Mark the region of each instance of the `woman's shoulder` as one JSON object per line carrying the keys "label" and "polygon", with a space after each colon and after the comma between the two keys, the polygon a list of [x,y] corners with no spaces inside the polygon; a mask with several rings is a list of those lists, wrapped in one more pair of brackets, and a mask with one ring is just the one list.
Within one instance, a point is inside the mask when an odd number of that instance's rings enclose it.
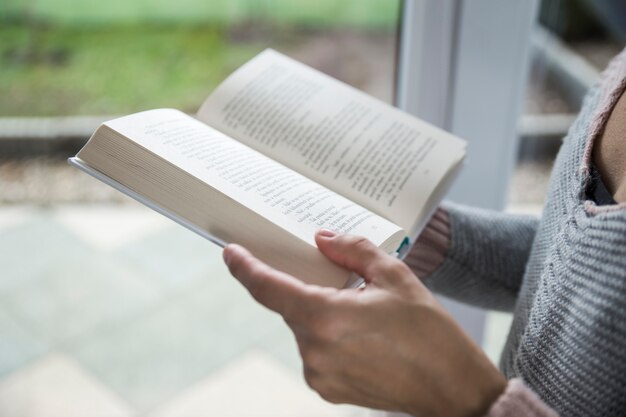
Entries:
{"label": "woman's shoulder", "polygon": [[[617,55],[603,72],[595,87],[588,93],[580,113],[567,135],[555,167],[555,174],[566,182],[560,182],[561,186],[566,186],[573,199],[572,203],[584,207],[587,216],[593,216],[600,213],[622,211],[624,216],[614,212],[614,217],[626,219],[626,197],[622,198],[621,189],[626,194],[626,130],[626,94],[622,94],[626,88],[626,48]],[[593,183],[593,165],[598,165],[603,180],[607,183],[609,191],[617,196],[617,204],[599,206],[592,200],[587,199],[588,189]]]}

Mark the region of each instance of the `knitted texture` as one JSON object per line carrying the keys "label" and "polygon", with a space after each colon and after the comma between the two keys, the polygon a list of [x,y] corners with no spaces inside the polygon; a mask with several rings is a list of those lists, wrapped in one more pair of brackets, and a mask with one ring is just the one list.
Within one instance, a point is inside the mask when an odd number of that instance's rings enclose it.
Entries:
{"label": "knitted texture", "polygon": [[447,208],[450,222],[450,246],[446,259],[424,282],[434,290],[464,301],[490,308],[513,309],[514,318],[499,366],[507,378],[519,378],[560,416],[609,416],[626,415],[626,204],[598,207],[583,197],[589,174],[588,166],[594,140],[601,132],[610,112],[626,85],[626,50],[616,58],[605,72],[601,82],[587,96],[580,114],[568,133],[558,154],[551,177],[545,207],[540,221],[518,216],[452,206]]}
{"label": "knitted texture", "polygon": [[450,233],[449,219],[446,209],[439,207],[433,215],[428,224],[404,259],[406,263],[418,277],[425,277],[429,275],[443,263],[450,245],[449,237]]}
{"label": "knitted texture", "polygon": [[[431,290],[453,298],[463,297],[463,301],[485,308],[512,311],[520,288],[525,267],[539,220],[529,216],[520,216],[510,222],[510,215],[486,210],[465,208],[447,204],[446,209],[448,216],[451,239],[447,257],[441,266],[432,274],[421,279]],[[405,262],[411,266],[411,258],[417,256],[412,250]]]}

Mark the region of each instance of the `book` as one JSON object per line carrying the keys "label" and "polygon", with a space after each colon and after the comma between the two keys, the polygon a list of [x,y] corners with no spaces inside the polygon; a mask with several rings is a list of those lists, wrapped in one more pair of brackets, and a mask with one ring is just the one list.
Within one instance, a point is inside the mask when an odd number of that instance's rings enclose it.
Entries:
{"label": "book", "polygon": [[403,256],[440,202],[461,167],[466,147],[465,141],[369,96],[362,92],[268,48],[244,64],[217,87],[193,117],[175,109],[154,109],[118,118],[102,124],[70,163],[217,244],[238,243],[248,248],[255,256],[275,268],[314,284],[340,288],[355,280],[350,272],[326,259],[315,246],[314,232],[321,228],[363,236],[388,253]]}

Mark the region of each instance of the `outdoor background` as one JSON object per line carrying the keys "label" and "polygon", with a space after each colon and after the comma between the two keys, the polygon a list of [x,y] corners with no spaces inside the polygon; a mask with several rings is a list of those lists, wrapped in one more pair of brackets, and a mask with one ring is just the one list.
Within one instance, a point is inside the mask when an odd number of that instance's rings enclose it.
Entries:
{"label": "outdoor background", "polygon": [[14,417],[223,416],[326,416],[367,415],[367,410],[329,405],[308,389],[302,377],[297,347],[282,320],[256,304],[226,270],[218,247],[68,166],[64,159],[75,153],[100,121],[122,114],[159,107],[175,107],[193,114],[215,86],[236,68],[267,47],[275,48],[391,103],[392,97],[399,2],[386,0],[316,1],[204,1],[196,0],[128,1],[6,0],[0,3],[0,316],[0,414]]}
{"label": "outdoor background", "polygon": [[[225,76],[264,48],[271,46],[313,64],[365,89],[372,69],[360,64],[359,59],[386,62],[386,84],[379,93],[387,99],[392,75],[395,31],[399,2],[384,0],[348,1],[233,0],[129,1],[124,0],[94,1],[55,0],[49,1],[5,0],[0,5],[3,69],[0,81],[0,111],[3,115],[30,116],[34,115],[53,116],[88,114],[117,114],[164,106],[195,112],[202,101]],[[338,60],[337,53],[348,55]],[[387,49],[382,56],[380,49]]]}
{"label": "outdoor background", "polygon": [[[14,417],[123,416],[365,416],[368,410],[325,403],[303,383],[296,345],[281,319],[255,304],[224,268],[218,248],[65,164],[66,157],[73,156],[101,121],[127,113],[159,107],[174,107],[193,114],[215,86],[236,68],[268,46],[276,49],[392,104],[393,98],[400,0],[106,0],[2,0],[0,12],[0,414]],[[519,161],[509,191],[508,210],[540,213],[553,158],[587,91],[611,57],[620,51],[625,42],[623,18],[626,14],[608,13],[602,6],[612,1],[544,0],[532,39],[533,57],[524,109],[519,125]],[[507,332],[509,315],[489,313],[483,349],[496,362]]]}

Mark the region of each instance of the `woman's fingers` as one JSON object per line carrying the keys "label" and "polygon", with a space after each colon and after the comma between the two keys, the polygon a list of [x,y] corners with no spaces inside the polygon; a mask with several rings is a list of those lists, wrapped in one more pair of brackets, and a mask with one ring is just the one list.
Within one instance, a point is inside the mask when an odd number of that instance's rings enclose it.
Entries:
{"label": "woman's fingers", "polygon": [[316,302],[316,308],[320,308],[323,299],[322,294],[323,290],[319,287],[308,285],[297,279],[285,273],[275,270],[256,258],[247,250],[239,245],[231,244],[226,247],[223,252],[224,260],[233,276],[239,280],[259,303],[280,314],[287,320],[296,320],[311,309],[311,304]]}
{"label": "woman's fingers", "polygon": [[326,229],[322,229],[316,233],[315,239],[319,249],[325,256],[335,263],[357,273],[360,276],[364,278],[367,283],[383,287],[393,285],[413,275],[407,266],[397,259],[390,256],[365,238],[351,235],[340,235]]}

